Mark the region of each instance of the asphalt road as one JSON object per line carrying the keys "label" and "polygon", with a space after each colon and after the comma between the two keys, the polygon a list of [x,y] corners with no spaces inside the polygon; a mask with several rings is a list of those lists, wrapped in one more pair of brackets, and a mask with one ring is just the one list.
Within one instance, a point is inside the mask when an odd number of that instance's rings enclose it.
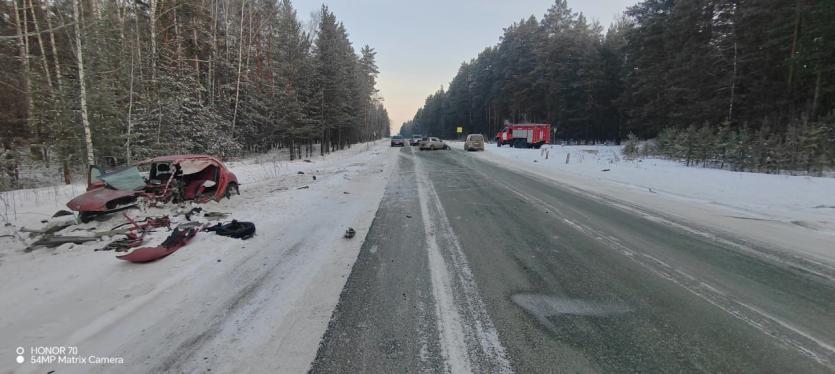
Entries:
{"label": "asphalt road", "polygon": [[589,372],[691,372],[808,373],[835,372],[835,273],[829,268],[785,257],[771,249],[753,247],[735,238],[721,237],[690,224],[645,211],[626,202],[615,202],[510,168],[502,168],[460,150],[423,152],[407,147],[399,151],[398,166],[345,287],[314,362],[311,372],[506,372],[529,373]]}

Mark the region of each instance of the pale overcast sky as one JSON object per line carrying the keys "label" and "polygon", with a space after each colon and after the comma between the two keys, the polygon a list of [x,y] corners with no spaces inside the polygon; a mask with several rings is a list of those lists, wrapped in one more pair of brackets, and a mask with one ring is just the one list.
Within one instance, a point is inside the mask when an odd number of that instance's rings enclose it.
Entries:
{"label": "pale overcast sky", "polygon": [[[356,50],[366,43],[377,50],[377,62],[381,72],[378,85],[392,120],[393,131],[397,131],[402,122],[411,119],[426,97],[442,86],[446,87],[457,71],[461,63],[475,57],[486,47],[497,43],[505,27],[532,14],[540,20],[554,0],[396,0],[324,0],[338,20],[344,23]],[[628,7],[638,0],[568,0],[569,6],[576,12],[582,12],[587,18],[597,20],[606,27]],[[320,8],[323,0],[294,0],[300,19],[308,23],[310,14]]]}

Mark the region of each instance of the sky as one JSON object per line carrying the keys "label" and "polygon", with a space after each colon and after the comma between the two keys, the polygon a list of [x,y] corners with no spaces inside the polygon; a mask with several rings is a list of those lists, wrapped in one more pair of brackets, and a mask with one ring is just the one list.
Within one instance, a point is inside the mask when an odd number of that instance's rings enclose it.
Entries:
{"label": "sky", "polygon": [[[403,122],[410,120],[423,103],[426,97],[449,83],[462,63],[476,57],[484,48],[497,44],[506,26],[534,14],[539,20],[555,0],[328,0],[324,2],[345,26],[356,51],[366,44],[377,50],[377,62],[380,72],[377,85],[392,121],[392,130],[397,131]],[[638,0],[569,0],[568,5],[576,12],[582,12],[588,19],[599,21],[605,28],[629,6]],[[300,19],[308,23],[311,13],[320,10],[323,0],[294,0]]]}

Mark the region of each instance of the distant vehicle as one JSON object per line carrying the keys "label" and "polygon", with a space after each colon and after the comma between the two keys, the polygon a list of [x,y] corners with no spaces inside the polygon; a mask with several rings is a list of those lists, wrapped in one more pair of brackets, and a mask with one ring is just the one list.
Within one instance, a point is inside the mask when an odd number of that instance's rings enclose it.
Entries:
{"label": "distant vehicle", "polygon": [[498,147],[507,144],[515,148],[539,148],[544,144],[550,143],[551,124],[509,124],[498,133],[495,138]]}
{"label": "distant vehicle", "polygon": [[199,203],[205,203],[211,200],[218,201],[224,197],[240,194],[236,176],[218,159],[205,155],[176,155],[153,158],[106,172],[96,166],[91,166],[88,175],[87,191],[71,200],[66,205],[71,209],[78,212],[81,222],[86,222],[97,216],[135,207],[139,197],[151,202],[174,202],[193,201]]}
{"label": "distant vehicle", "polygon": [[469,134],[466,138],[464,145],[464,149],[467,151],[484,151],[484,139],[483,135],[479,134]]}
{"label": "distant vehicle", "polygon": [[438,138],[434,137],[429,137],[424,139],[420,142],[419,149],[422,150],[443,150],[450,149],[448,145]]}
{"label": "distant vehicle", "polygon": [[391,137],[391,147],[402,147],[405,145],[403,137],[399,135],[395,135]]}
{"label": "distant vehicle", "polygon": [[418,146],[423,138],[423,136],[421,135],[413,135],[411,139],[410,140],[410,146]]}

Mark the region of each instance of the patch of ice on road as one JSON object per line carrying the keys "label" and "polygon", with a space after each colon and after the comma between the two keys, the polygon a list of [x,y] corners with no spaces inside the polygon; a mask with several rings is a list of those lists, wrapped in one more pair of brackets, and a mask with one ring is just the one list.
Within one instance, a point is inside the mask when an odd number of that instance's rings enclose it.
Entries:
{"label": "patch of ice on road", "polygon": [[603,317],[627,313],[633,310],[630,306],[620,303],[598,301],[569,298],[538,294],[520,293],[511,296],[512,301],[530,313],[540,318],[544,318],[562,315],[575,315],[580,316]]}

